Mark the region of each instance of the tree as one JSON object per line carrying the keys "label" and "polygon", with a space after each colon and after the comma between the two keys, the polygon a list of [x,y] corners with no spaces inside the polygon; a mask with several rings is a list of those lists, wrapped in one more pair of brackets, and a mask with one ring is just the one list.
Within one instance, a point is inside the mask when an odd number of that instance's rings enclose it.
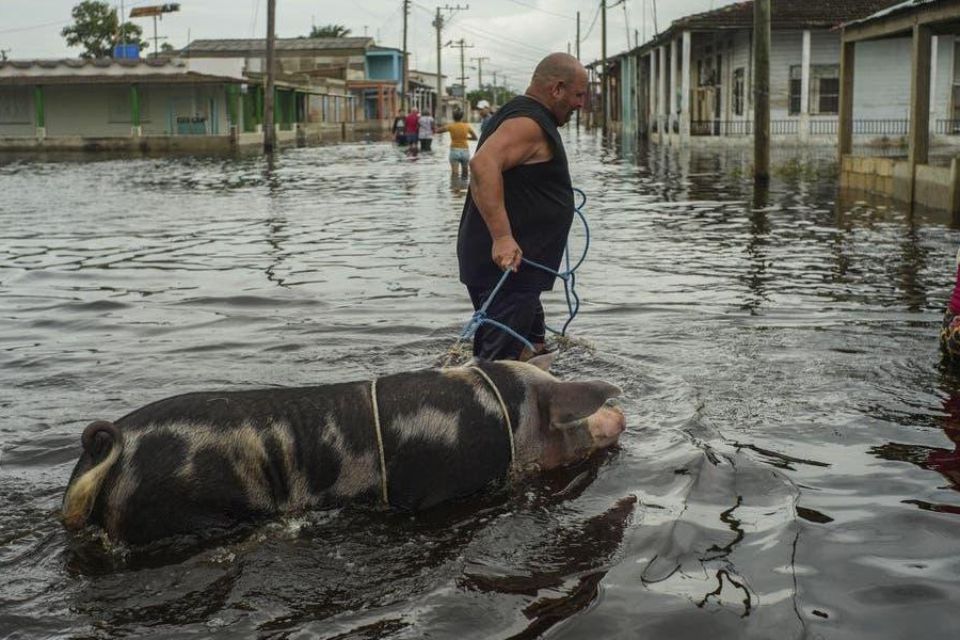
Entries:
{"label": "tree", "polygon": [[494,86],[485,84],[482,90],[473,90],[467,92],[467,101],[472,105],[476,105],[478,101],[482,99],[487,100],[490,104],[499,106],[504,104],[517,95],[516,93],[501,86],[496,87],[496,95],[494,95]]}
{"label": "tree", "polygon": [[343,25],[332,24],[319,27],[313,26],[308,37],[313,38],[341,38],[346,37],[351,33],[351,29],[347,28]]}
{"label": "tree", "polygon": [[64,28],[60,33],[66,39],[68,46],[81,46],[85,49],[79,56],[85,59],[111,57],[114,45],[122,41],[131,44],[138,44],[141,50],[147,45],[141,38],[142,28],[127,21],[121,26],[115,9],[106,2],[98,0],[84,0],[72,8],[71,15],[75,23]]}

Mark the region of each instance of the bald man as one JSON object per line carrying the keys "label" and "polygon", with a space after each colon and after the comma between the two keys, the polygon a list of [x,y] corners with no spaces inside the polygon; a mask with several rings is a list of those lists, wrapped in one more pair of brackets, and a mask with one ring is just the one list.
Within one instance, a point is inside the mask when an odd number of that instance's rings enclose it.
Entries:
{"label": "bald man", "polygon": [[[488,317],[501,322],[527,338],[539,352],[544,349],[545,329],[540,294],[553,288],[555,275],[521,262],[522,257],[558,270],[574,213],[574,203],[567,159],[558,128],[568,122],[572,113],[583,105],[587,89],[587,72],[573,56],[553,52],[538,64],[525,94],[514,98],[493,115],[482,131],[478,149],[470,163],[472,179],[460,222],[457,246],[460,280],[466,285],[475,310],[481,308],[506,269],[514,271],[487,310]],[[497,327],[482,325],[475,335],[473,348],[475,357],[491,360],[506,359],[527,359],[533,355],[522,343]]]}

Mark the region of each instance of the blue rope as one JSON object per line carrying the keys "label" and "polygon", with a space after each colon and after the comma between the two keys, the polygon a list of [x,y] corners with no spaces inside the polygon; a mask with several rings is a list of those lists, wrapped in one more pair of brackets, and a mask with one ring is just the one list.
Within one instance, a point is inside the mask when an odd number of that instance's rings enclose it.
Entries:
{"label": "blue rope", "polygon": [[[526,258],[521,258],[521,262],[548,272],[563,280],[568,312],[568,317],[560,330],[546,327],[552,333],[563,336],[579,311],[580,300],[575,290],[576,278],[576,271],[583,263],[589,250],[590,238],[589,226],[582,210],[588,199],[582,190],[574,188],[573,192],[581,197],[579,204],[575,204],[574,211],[582,222],[585,232],[585,244],[583,252],[575,266],[571,267],[569,246],[564,247],[566,269],[561,272]],[[478,329],[485,323],[504,331],[527,346],[532,351],[536,350],[531,342],[508,326],[490,318],[486,314],[489,306],[512,272],[509,268],[503,274],[484,304],[472,316],[460,334],[459,341],[471,339]]]}

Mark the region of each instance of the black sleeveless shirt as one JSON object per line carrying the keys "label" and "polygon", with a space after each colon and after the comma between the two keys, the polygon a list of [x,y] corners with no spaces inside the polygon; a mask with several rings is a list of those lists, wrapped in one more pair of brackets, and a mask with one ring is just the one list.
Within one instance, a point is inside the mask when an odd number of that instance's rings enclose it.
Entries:
{"label": "black sleeveless shirt", "polygon": [[[551,147],[552,159],[546,162],[515,166],[503,173],[505,205],[513,235],[526,258],[558,271],[574,214],[574,201],[567,159],[554,115],[543,105],[528,96],[518,96],[502,107],[485,126],[478,144],[478,150],[485,141],[505,120],[515,117],[530,117],[541,127]],[[457,245],[460,279],[466,285],[486,288],[494,286],[503,272],[492,260],[492,237],[473,200],[472,193],[468,192],[460,221]],[[548,290],[553,287],[555,275],[523,263],[517,272],[509,277],[504,286],[511,289],[534,290]]]}

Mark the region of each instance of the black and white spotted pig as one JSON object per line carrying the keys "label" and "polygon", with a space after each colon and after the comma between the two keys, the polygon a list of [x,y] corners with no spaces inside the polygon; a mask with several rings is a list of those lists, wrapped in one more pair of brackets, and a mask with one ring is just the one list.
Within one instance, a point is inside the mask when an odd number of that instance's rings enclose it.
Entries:
{"label": "black and white spotted pig", "polygon": [[[83,453],[75,468],[63,500],[63,521],[69,530],[91,525],[101,526],[111,540],[139,544],[179,534],[206,533],[281,514],[335,507],[351,501],[383,502],[400,509],[421,509],[479,491],[509,475],[570,464],[616,442],[626,423],[621,411],[604,403],[621,391],[602,381],[564,382],[547,373],[553,356],[541,356],[528,362],[484,362],[462,367],[390,375],[376,380],[377,420],[369,381],[306,387],[179,395],[152,403],[112,423],[98,420],[87,427],[82,436]],[[504,407],[512,427],[515,458],[511,463],[511,447]]]}

